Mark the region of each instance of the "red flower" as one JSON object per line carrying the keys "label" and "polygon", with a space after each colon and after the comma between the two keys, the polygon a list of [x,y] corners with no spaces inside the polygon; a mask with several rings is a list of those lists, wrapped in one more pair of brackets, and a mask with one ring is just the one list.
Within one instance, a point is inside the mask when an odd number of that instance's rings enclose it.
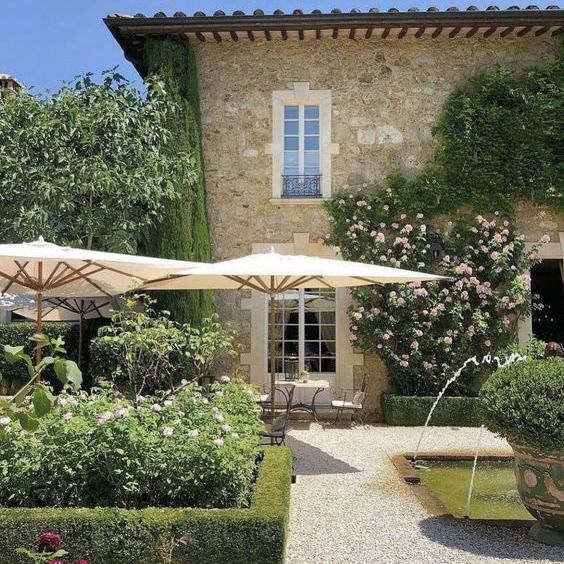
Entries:
{"label": "red flower", "polygon": [[[37,544],[39,552],[55,552],[60,548],[62,544],[62,540],[60,535],[50,532],[44,532],[39,535],[37,540]],[[59,564],[59,561],[52,561],[54,564]]]}

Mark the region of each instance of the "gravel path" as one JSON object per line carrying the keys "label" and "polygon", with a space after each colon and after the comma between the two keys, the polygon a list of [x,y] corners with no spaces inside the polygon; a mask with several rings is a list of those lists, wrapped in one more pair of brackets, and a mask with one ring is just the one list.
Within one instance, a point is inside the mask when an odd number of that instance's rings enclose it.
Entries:
{"label": "gravel path", "polygon": [[[509,528],[467,521],[430,517],[410,490],[410,486],[401,480],[388,456],[401,452],[410,452],[416,444],[420,429],[378,426],[336,427],[294,422],[287,442],[294,454],[297,483],[292,486],[292,495],[287,564],[442,563],[456,564],[461,563],[545,563],[564,562],[564,549],[539,544],[528,537],[525,528]],[[440,451],[472,448],[476,441],[477,429],[429,428],[421,451]],[[482,441],[482,449],[510,451],[508,444],[485,431]]]}

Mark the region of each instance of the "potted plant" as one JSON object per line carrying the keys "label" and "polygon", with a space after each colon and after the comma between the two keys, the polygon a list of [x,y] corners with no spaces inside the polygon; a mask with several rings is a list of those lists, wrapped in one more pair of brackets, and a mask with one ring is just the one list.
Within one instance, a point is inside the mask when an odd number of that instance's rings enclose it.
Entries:
{"label": "potted plant", "polygon": [[531,537],[544,543],[564,546],[564,358],[551,358],[544,360],[525,360],[497,370],[489,379],[480,391],[481,407],[486,426],[509,441],[514,451],[517,486],[523,503],[527,509],[538,521],[530,530]]}

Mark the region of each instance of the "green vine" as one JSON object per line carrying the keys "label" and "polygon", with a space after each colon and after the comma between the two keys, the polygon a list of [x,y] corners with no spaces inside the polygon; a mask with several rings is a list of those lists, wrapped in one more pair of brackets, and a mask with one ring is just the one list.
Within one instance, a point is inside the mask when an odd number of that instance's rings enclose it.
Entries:
{"label": "green vine", "polygon": [[[160,257],[208,262],[211,258],[211,248],[206,207],[206,197],[199,103],[199,92],[196,63],[193,51],[188,43],[175,38],[163,39],[149,39],[144,49],[148,75],[155,74],[162,79],[180,107],[180,115],[176,115],[169,125],[172,136],[168,149],[174,154],[181,147],[189,151],[194,158],[195,180],[180,178],[176,180],[183,184],[185,194],[181,201],[169,206],[160,225],[149,234],[145,242],[145,250]],[[212,300],[210,291],[189,292],[181,291],[156,292],[159,307],[170,311],[175,321],[199,324],[205,318],[210,318],[212,311]]]}

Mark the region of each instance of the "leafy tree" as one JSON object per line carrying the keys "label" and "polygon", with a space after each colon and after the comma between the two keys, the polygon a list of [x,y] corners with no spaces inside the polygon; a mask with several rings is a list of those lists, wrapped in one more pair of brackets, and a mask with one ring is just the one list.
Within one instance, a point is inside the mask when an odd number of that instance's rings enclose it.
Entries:
{"label": "leafy tree", "polygon": [[179,107],[171,101],[159,79],[148,80],[148,94],[144,96],[130,85],[114,70],[104,73],[102,84],[94,83],[91,73],[77,79],[75,85],[66,85],[53,95],[43,97],[24,92],[17,96],[0,98],[0,239],[5,242],[29,240],[41,235],[54,242],[111,251],[136,252],[139,235],[159,223],[166,203],[177,202],[182,196],[177,179],[194,179],[194,160],[188,147],[181,147],[173,154],[162,149],[171,141],[170,121],[179,115]]}

